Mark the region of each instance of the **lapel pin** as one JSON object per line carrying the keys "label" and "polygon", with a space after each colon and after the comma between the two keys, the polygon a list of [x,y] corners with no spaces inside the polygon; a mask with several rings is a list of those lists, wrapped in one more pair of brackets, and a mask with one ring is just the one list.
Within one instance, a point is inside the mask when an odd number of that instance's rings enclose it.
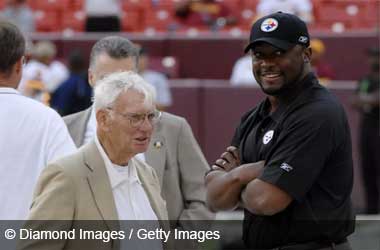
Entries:
{"label": "lapel pin", "polygon": [[153,145],[156,149],[160,149],[163,145],[164,144],[160,141],[156,141],[156,143],[155,141]]}

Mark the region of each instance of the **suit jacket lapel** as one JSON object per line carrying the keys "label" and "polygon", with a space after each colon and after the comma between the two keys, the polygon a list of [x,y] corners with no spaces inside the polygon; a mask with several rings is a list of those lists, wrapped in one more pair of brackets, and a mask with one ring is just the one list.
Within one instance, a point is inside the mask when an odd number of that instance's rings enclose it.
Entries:
{"label": "suit jacket lapel", "polygon": [[162,132],[161,123],[158,123],[155,128],[154,132],[152,136],[150,144],[145,154],[146,161],[150,166],[154,168],[157,174],[159,179],[160,185],[162,188],[163,177],[165,168],[166,160],[166,146],[167,148],[166,142],[164,137],[160,135]]}
{"label": "suit jacket lapel", "polygon": [[84,158],[86,165],[90,168],[91,172],[87,177],[94,200],[100,213],[108,226],[110,230],[118,230],[119,224],[114,222],[118,220],[118,216],[114,200],[111,186],[104,162],[98,150],[94,141],[93,141],[86,145],[85,144],[84,153]]}
{"label": "suit jacket lapel", "polygon": [[159,206],[159,202],[157,198],[160,197],[160,191],[158,186],[154,184],[151,180],[153,178],[150,173],[146,173],[146,172],[143,168],[138,165],[142,164],[133,159],[131,161],[135,166],[136,171],[139,178],[146,194],[147,194],[150,204],[158,219],[159,220],[166,220],[165,211],[162,211],[162,207]]}

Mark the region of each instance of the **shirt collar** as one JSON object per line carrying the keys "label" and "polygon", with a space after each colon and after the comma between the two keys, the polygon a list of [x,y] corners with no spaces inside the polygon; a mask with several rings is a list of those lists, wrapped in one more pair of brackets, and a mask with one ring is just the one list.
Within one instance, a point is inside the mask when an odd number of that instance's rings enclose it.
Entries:
{"label": "shirt collar", "polygon": [[96,114],[94,106],[91,107],[91,112],[88,123],[91,124],[89,125],[96,128]]}
{"label": "shirt collar", "polygon": [[115,164],[111,162],[111,161],[105,152],[99,140],[97,135],[95,135],[95,143],[98,149],[105,164],[106,169],[110,180],[110,182],[112,189],[116,189],[118,185],[119,185],[124,182],[128,182],[130,183],[137,182],[141,185],[141,182],[137,174],[133,158],[129,161],[127,166],[122,166],[128,168],[128,174],[127,176],[120,173],[115,169],[118,167],[122,167],[120,166]]}
{"label": "shirt collar", "polygon": [[20,92],[19,91],[13,88],[7,87],[0,87],[0,94],[18,94],[19,96]]}

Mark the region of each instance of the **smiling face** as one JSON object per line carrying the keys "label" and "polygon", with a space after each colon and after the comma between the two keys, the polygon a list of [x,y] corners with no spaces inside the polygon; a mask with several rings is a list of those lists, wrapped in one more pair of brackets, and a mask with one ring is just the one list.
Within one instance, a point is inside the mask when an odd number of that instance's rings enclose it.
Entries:
{"label": "smiling face", "polygon": [[264,93],[275,96],[281,94],[283,90],[291,87],[302,79],[308,72],[308,67],[305,67],[305,64],[310,61],[311,51],[299,45],[296,45],[287,51],[284,51],[264,42],[256,45],[252,51],[252,59],[253,73],[258,83],[261,87]]}

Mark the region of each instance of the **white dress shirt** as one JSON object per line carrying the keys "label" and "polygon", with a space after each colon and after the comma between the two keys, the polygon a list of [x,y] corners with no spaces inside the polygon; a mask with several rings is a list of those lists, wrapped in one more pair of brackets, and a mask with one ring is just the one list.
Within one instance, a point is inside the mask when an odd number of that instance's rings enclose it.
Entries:
{"label": "white dress shirt", "polygon": [[[153,210],[147,195],[137,174],[133,158],[130,160],[127,166],[120,166],[111,162],[100,143],[97,136],[95,136],[95,143],[104,161],[109,178],[111,186],[115,204],[120,222],[121,229],[128,234],[132,228],[136,229],[141,228],[152,231],[160,227],[157,216]],[[143,240],[136,238],[122,240],[120,249],[124,250],[125,249],[144,250],[148,249],[157,250],[162,250],[162,243],[159,239],[149,240]]]}
{"label": "white dress shirt", "polygon": [[112,163],[110,159],[109,159],[99,141],[97,136],[95,136],[95,141],[97,146],[104,161],[111,185],[115,203],[118,212],[119,220],[158,220],[151,206],[148,198],[137,175],[134,163],[135,159],[132,158],[129,162],[128,166],[120,166]]}
{"label": "white dress shirt", "polygon": [[0,220],[22,220],[26,219],[31,203],[34,187],[42,170],[48,163],[56,158],[61,157],[76,151],[76,147],[69,134],[66,126],[61,117],[52,109],[30,98],[24,97],[16,90],[12,88],[0,88],[0,129],[0,153],[1,157],[0,162],[0,199],[1,203],[0,210]]}

